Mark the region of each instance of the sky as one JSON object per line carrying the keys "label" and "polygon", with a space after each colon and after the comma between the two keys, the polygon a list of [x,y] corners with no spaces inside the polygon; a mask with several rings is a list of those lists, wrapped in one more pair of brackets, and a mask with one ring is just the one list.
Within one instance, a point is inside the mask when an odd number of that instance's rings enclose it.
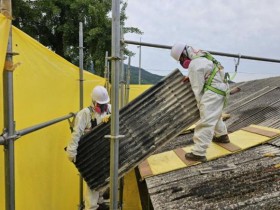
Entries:
{"label": "sky", "polygon": [[[127,19],[125,25],[127,27],[135,27],[140,29],[144,33],[141,35],[128,33],[124,35],[124,40],[139,41],[156,44],[172,46],[177,42],[182,42],[197,49],[209,51],[221,52],[276,59],[280,60],[280,0],[272,0],[206,0],[125,0],[128,4],[126,11]],[[179,68],[183,74],[187,75],[187,70],[183,69],[170,55],[170,50],[141,46],[141,67],[150,72],[159,75],[166,76],[176,68]],[[241,59],[238,68],[238,73],[234,80],[236,82],[246,81],[276,76],[280,76],[280,63],[276,63]],[[234,73],[236,59],[228,57],[218,56],[214,57],[220,61],[225,68],[225,72]],[[135,45],[128,45],[127,48],[137,54],[131,58],[131,65],[139,67],[139,48]]]}

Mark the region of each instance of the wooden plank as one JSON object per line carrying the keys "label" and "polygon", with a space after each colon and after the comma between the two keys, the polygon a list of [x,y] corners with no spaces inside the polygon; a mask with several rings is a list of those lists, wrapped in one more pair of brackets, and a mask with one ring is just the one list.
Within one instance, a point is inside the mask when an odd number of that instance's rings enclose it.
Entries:
{"label": "wooden plank", "polygon": [[221,143],[213,142],[216,144],[231,152],[235,152],[240,150],[243,149],[238,146],[232,143]]}
{"label": "wooden plank", "polygon": [[145,177],[146,177],[154,175],[153,174],[153,173],[149,164],[147,160],[144,161],[138,166],[140,174],[143,180]]}
{"label": "wooden plank", "polygon": [[253,133],[254,133],[268,137],[270,137],[271,138],[276,136],[280,134],[276,132],[275,132],[262,129],[254,127],[248,126],[249,127],[245,127],[240,130],[242,130],[247,131]]}
{"label": "wooden plank", "polygon": [[185,157],[186,152],[181,148],[176,148],[178,149],[173,150],[178,157],[179,157],[181,161],[185,163],[187,165],[193,165],[199,162],[200,161],[195,161],[187,159]]}

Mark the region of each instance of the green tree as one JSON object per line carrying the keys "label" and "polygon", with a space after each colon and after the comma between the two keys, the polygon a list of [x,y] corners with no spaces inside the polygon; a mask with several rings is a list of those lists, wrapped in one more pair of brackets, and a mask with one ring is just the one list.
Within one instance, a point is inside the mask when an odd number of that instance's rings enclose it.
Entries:
{"label": "green tree", "polygon": [[[111,19],[110,15],[111,11],[111,0],[12,0],[14,20],[12,24],[22,30],[38,41],[77,66],[79,62],[79,22],[83,22],[84,44],[84,59],[85,63],[84,68],[89,69],[91,61],[93,61],[95,72],[97,74],[103,76],[105,51],[108,51],[111,55]],[[124,26],[125,21],[127,18],[125,11],[127,6],[127,2],[121,2],[121,25]],[[123,33],[142,33],[138,28],[130,27],[123,28]]]}

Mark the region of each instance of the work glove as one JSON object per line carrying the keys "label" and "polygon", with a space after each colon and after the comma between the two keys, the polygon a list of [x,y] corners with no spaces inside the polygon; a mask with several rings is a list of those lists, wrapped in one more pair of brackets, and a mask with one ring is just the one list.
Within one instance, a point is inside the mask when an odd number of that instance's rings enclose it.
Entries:
{"label": "work glove", "polygon": [[188,76],[185,76],[182,81],[184,82],[182,83],[186,83],[190,81]]}
{"label": "work glove", "polygon": [[102,120],[103,123],[107,123],[110,119],[110,115],[107,115],[103,117]]}
{"label": "work glove", "polygon": [[73,156],[69,155],[69,153],[67,151],[67,147],[65,147],[64,150],[65,152],[66,150],[67,154],[67,156],[68,160],[75,163],[76,161],[76,156]]}
{"label": "work glove", "polygon": [[75,163],[76,161],[76,156],[73,157],[69,156],[68,157],[69,161]]}

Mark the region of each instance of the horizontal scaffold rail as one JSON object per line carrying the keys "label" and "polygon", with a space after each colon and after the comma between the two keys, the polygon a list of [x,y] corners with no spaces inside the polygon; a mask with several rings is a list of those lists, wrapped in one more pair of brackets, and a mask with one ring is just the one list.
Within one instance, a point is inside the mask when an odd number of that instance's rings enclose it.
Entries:
{"label": "horizontal scaffold rail", "polygon": [[[214,51],[205,50],[214,55],[216,55],[228,57],[240,58],[244,59],[253,60],[264,61],[269,62],[280,63],[280,60],[278,59],[267,58],[252,56],[243,55],[239,54],[226,53]],[[123,40],[122,43],[124,43],[128,44],[144,46],[157,48],[166,49],[171,49],[172,47],[173,46],[165,45],[156,44],[141,42],[127,40]]]}
{"label": "horizontal scaffold rail", "polygon": [[17,131],[16,131],[15,135],[11,136],[5,136],[5,133],[0,136],[0,145],[6,144],[5,143],[6,141],[10,139],[15,139],[15,140],[22,136],[26,135],[27,134],[38,130],[49,126],[57,123],[75,116],[75,113],[69,113],[68,115],[58,118],[54,119],[50,121],[39,124],[34,126],[28,127],[28,128]]}

